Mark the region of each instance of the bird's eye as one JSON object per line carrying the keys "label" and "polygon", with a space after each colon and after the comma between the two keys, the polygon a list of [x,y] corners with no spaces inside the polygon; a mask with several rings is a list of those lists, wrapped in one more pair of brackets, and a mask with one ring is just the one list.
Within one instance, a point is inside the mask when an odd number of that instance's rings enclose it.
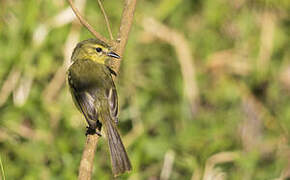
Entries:
{"label": "bird's eye", "polygon": [[103,49],[99,47],[97,48],[96,49],[97,52],[101,52],[102,50]]}

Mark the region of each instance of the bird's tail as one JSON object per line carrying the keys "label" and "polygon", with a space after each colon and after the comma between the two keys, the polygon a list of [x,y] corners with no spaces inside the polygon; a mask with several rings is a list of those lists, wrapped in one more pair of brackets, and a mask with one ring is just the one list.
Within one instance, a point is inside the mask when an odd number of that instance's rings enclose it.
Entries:
{"label": "bird's tail", "polygon": [[106,116],[104,120],[103,124],[105,125],[105,130],[108,140],[109,150],[110,148],[111,161],[112,169],[114,176],[116,176],[131,170],[131,164],[122,141],[115,124],[114,123],[110,118],[111,117]]}

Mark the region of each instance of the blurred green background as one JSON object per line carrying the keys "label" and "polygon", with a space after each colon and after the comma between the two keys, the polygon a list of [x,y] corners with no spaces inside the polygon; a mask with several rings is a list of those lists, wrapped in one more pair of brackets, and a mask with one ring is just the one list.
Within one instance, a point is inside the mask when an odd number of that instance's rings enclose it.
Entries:
{"label": "blurred green background", "polygon": [[[118,178],[134,180],[143,179],[154,180],[181,179],[203,180],[221,179],[253,179],[257,180],[290,178],[290,154],[289,141],[290,117],[290,0],[159,0],[138,0],[135,19],[116,83],[119,95],[120,119],[119,127],[133,165],[133,172]],[[93,37],[88,31],[79,25],[66,1],[54,0],[0,0],[0,155],[6,179],[77,179],[78,168],[85,141],[86,124],[84,119],[74,106],[65,81],[65,73],[72,50],[78,41]],[[104,20],[96,0],[77,0],[77,7],[81,9],[86,18],[97,31],[109,38]],[[103,137],[98,144],[93,175],[94,179],[112,179],[108,149]],[[102,1],[109,17],[114,37],[117,37],[123,5],[121,1]]]}

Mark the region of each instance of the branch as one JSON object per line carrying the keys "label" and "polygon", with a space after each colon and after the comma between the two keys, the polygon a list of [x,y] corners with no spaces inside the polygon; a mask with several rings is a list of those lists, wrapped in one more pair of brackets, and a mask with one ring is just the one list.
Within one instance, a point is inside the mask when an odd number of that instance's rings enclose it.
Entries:
{"label": "branch", "polygon": [[[135,8],[136,6],[137,0],[125,0],[124,2],[124,6],[122,15],[120,27],[118,36],[117,41],[118,42],[114,44],[114,48],[118,54],[122,57],[124,51],[128,38],[131,28],[133,21]],[[117,61],[115,65],[114,70],[117,72],[119,70],[120,64],[121,61]]]}
{"label": "branch", "polygon": [[87,137],[85,146],[83,152],[82,158],[80,164],[79,170],[79,174],[78,179],[81,180],[90,180],[92,175],[93,165],[94,158],[97,145],[99,139],[99,135],[96,134],[92,135],[88,134]]}
{"label": "branch", "polygon": [[72,1],[73,0],[68,0],[69,3],[72,9],[79,20],[83,26],[87,28],[96,38],[103,41],[108,44],[110,44],[110,43],[107,39],[97,32],[96,32],[92,26],[82,17],[80,13],[77,9]]}

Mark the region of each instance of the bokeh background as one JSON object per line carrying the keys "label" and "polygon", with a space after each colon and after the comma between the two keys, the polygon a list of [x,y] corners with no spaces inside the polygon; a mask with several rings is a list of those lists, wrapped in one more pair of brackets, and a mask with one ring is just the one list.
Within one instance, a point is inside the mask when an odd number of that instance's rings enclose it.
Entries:
{"label": "bokeh background", "polygon": [[[289,141],[290,117],[290,0],[159,0],[138,0],[135,19],[116,83],[119,94],[120,110],[120,122],[119,127],[133,165],[133,172],[118,178],[134,180],[145,179],[151,180],[184,179],[198,180],[229,179],[257,180],[290,178],[290,154]],[[6,179],[76,179],[80,160],[85,141],[86,124],[84,119],[74,106],[66,84],[65,74],[72,50],[78,41],[93,37],[75,18],[65,0],[0,0],[0,154],[2,167],[1,176],[5,174]],[[76,5],[95,29],[105,36],[109,37],[102,14],[96,0],[76,0]],[[112,179],[108,149],[103,137],[98,144],[93,175],[94,179]],[[117,37],[118,29],[123,6],[122,1],[102,1],[109,17],[114,37]]]}

